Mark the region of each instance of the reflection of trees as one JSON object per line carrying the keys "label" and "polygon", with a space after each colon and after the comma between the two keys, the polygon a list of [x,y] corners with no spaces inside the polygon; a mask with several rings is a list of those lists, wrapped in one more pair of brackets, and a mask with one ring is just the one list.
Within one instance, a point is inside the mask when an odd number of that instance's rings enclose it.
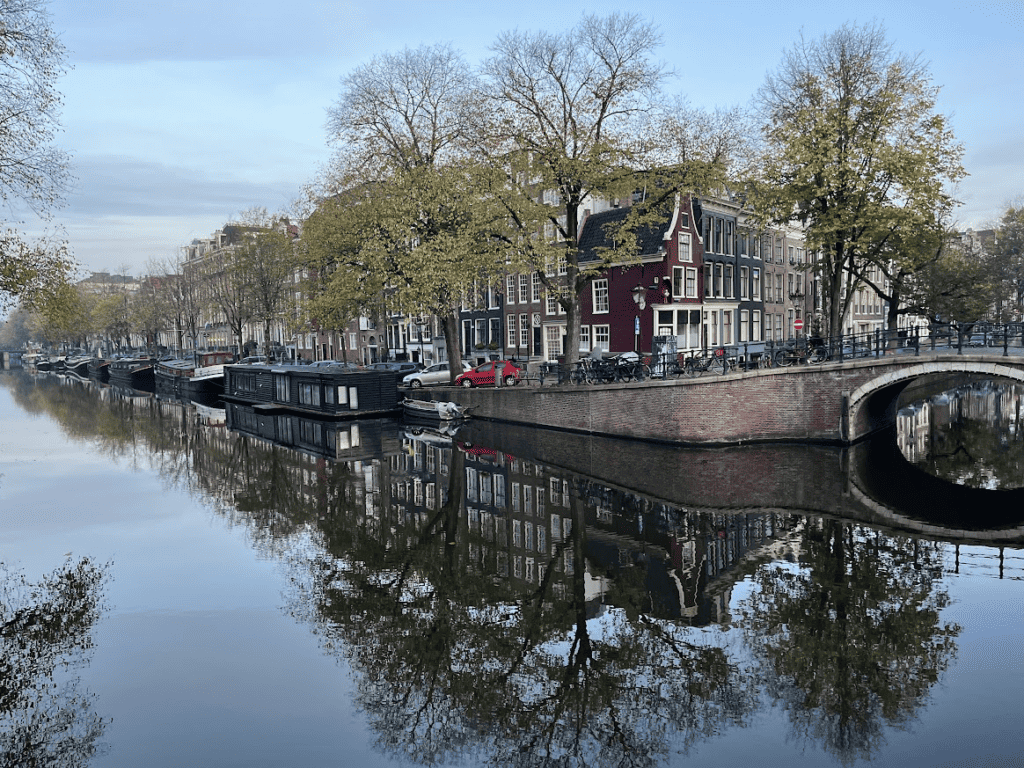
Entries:
{"label": "reflection of trees", "polygon": [[75,564],[69,562],[37,583],[32,583],[0,562],[0,764],[7,766],[85,766],[98,749],[97,741],[107,725],[93,710],[93,695],[78,691],[76,678],[60,683],[53,678],[58,669],[68,669],[82,663],[92,646],[91,631],[102,610],[102,590],[108,567],[96,565],[86,558]]}
{"label": "reflection of trees", "polygon": [[827,519],[806,530],[799,569],[761,568],[756,576],[757,590],[746,605],[748,644],[764,663],[764,685],[772,696],[785,705],[795,734],[807,741],[816,741],[845,763],[870,758],[883,742],[883,726],[902,726],[925,702],[928,692],[954,657],[959,626],[941,623],[940,611],[949,599],[933,582],[942,572],[940,545],[894,536]]}
{"label": "reflection of trees", "polygon": [[[327,648],[345,652],[360,673],[360,701],[380,736],[380,748],[431,765],[457,756],[504,765],[650,765],[716,731],[723,720],[742,718],[751,706],[751,690],[721,649],[696,644],[683,626],[656,621],[637,611],[611,610],[596,621],[586,600],[584,562],[586,531],[580,499],[572,495],[572,533],[555,547],[542,576],[519,592],[508,578],[498,578],[497,553],[463,523],[464,456],[454,450],[447,502],[421,525],[396,524],[391,533],[349,540],[354,545],[342,559],[321,560],[308,583],[311,617]],[[554,582],[565,584],[565,594],[556,596]]]}

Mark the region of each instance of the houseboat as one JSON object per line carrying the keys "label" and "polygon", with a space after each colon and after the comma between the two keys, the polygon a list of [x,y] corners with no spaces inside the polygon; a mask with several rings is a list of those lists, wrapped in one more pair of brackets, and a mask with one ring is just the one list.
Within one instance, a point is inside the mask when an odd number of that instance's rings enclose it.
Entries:
{"label": "houseboat", "polygon": [[371,416],[395,416],[401,412],[398,391],[398,374],[392,370],[354,371],[326,367],[257,364],[253,365],[229,365],[225,367],[224,400],[250,404],[259,412],[286,411],[321,418],[359,418]]}
{"label": "houseboat", "polygon": [[88,370],[89,378],[100,383],[108,383],[110,378],[109,371],[109,360],[98,357],[93,357],[88,364]]}
{"label": "houseboat", "polygon": [[111,360],[108,366],[110,384],[125,388],[153,392],[155,387],[154,366],[157,360],[147,357],[118,358]]}
{"label": "houseboat", "polygon": [[84,355],[68,356],[64,362],[64,372],[78,377],[82,379],[89,379],[89,366],[90,362],[93,358]]}
{"label": "houseboat", "polygon": [[233,360],[234,356],[228,352],[206,352],[198,354],[195,359],[182,359],[157,361],[154,371],[156,392],[161,395],[188,398],[199,398],[222,395],[224,390],[224,366]]}

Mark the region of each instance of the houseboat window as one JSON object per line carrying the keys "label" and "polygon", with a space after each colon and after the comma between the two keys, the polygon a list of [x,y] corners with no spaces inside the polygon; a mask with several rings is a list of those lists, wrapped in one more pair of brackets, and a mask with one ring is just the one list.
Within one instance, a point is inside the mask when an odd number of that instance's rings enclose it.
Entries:
{"label": "houseboat window", "polygon": [[278,401],[285,402],[289,402],[289,380],[287,375],[275,375],[276,398]]}
{"label": "houseboat window", "polygon": [[320,391],[319,384],[313,383],[300,383],[299,388],[299,402],[304,405],[320,406]]}
{"label": "houseboat window", "polygon": [[351,410],[357,410],[359,407],[358,396],[358,392],[356,387],[348,387],[348,398],[349,406]]}
{"label": "houseboat window", "polygon": [[333,405],[335,400],[335,390],[333,386],[328,385],[324,387],[324,402],[327,404]]}

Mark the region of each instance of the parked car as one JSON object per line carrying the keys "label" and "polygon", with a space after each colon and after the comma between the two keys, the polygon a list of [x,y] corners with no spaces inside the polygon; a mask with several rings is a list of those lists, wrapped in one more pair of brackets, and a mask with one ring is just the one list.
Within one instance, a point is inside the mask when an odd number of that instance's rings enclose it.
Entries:
{"label": "parked car", "polygon": [[332,360],[322,360],[309,363],[310,367],[323,368],[333,368],[339,370],[355,371],[361,369],[356,363]]}
{"label": "parked car", "polygon": [[521,370],[509,361],[489,361],[461,374],[456,380],[457,385],[466,387],[481,386],[493,386],[495,382],[495,370],[499,372],[503,385],[511,386],[519,382],[521,375]]}
{"label": "parked car", "polygon": [[423,367],[420,363],[410,362],[379,362],[367,366],[367,370],[390,370],[395,372],[404,377],[404,376],[421,370]]}
{"label": "parked car", "polygon": [[[404,377],[402,381],[402,385],[416,388],[433,384],[446,384],[450,383],[450,379],[449,366],[448,362],[441,362],[430,366],[421,371],[409,374]],[[461,362],[461,372],[472,370],[468,363]]]}

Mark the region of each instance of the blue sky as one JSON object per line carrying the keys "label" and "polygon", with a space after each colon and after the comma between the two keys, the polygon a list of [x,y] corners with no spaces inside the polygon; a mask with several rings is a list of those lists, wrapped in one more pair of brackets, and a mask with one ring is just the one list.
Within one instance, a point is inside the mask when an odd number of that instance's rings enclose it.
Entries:
{"label": "blue sky", "polygon": [[130,0],[50,0],[51,21],[68,49],[69,71],[59,86],[66,97],[59,143],[72,154],[77,186],[57,216],[83,269],[144,273],[151,261],[172,259],[181,245],[212,232],[247,208],[260,205],[273,212],[285,208],[331,156],[324,127],[327,108],[338,98],[341,77],[378,53],[440,42],[451,42],[472,64],[482,60],[499,32],[513,29],[554,31],[576,24],[583,10],[600,14],[629,9],[657,24],[665,40],[657,55],[679,74],[665,88],[702,107],[746,105],[801,32],[813,39],[846,23],[882,22],[897,51],[922,54],[940,91],[939,111],[951,117],[954,133],[966,147],[965,164],[970,175],[958,188],[960,226],[978,228],[996,219],[1007,204],[1024,195],[1024,8],[1023,2],[772,2],[725,0],[685,4],[539,1],[389,0],[367,1],[166,0],[160,4]]}

